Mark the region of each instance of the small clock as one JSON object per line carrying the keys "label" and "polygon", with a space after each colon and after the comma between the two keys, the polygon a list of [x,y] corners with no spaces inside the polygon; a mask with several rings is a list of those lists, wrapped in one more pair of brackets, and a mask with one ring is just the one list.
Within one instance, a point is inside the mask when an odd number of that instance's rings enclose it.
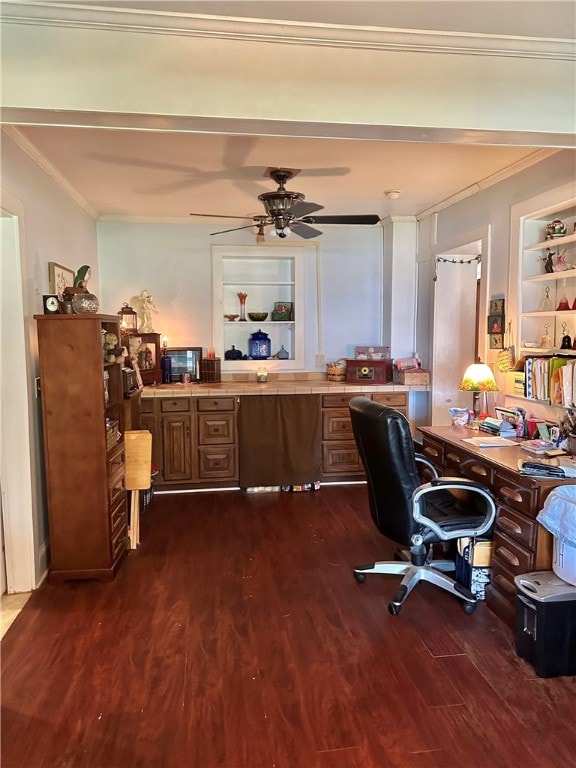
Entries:
{"label": "small clock", "polygon": [[43,295],[43,302],[44,314],[55,314],[59,313],[58,295]]}

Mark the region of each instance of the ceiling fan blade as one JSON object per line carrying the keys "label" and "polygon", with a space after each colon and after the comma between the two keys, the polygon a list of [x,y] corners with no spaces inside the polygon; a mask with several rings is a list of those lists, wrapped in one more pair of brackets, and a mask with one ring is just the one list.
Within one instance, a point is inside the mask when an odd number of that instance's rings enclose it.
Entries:
{"label": "ceiling fan blade", "polygon": [[296,234],[304,239],[308,239],[316,237],[322,235],[322,232],[300,221],[293,221],[290,225],[290,229]]}
{"label": "ceiling fan blade", "polygon": [[315,224],[327,224],[370,225],[376,224],[380,222],[380,217],[377,215],[338,215],[314,216],[308,217],[312,220],[308,223]]}
{"label": "ceiling fan blade", "polygon": [[217,214],[190,213],[188,215],[192,216],[211,218],[215,218],[236,219],[243,219],[245,220],[253,218],[250,216],[237,216]]}
{"label": "ceiling fan blade", "polygon": [[324,207],[316,203],[310,202],[302,201],[297,203],[290,208],[290,213],[292,213],[295,218],[300,218],[306,216],[315,212],[323,209]]}
{"label": "ceiling fan blade", "polygon": [[253,223],[253,224],[243,226],[224,230],[210,233],[210,236],[227,233],[253,227],[257,225]]}

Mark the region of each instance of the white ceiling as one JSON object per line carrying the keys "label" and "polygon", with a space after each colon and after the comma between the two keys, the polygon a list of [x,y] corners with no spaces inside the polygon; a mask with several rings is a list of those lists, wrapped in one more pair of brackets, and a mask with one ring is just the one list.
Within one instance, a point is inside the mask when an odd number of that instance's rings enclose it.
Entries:
{"label": "white ceiling", "polygon": [[[303,193],[307,200],[323,205],[325,214],[376,213],[382,217],[392,214],[418,214],[534,154],[535,147],[420,143],[255,136],[244,136],[43,126],[18,129],[99,216],[156,217],[186,217],[192,212],[246,217],[264,212],[257,194],[275,189],[275,183],[263,176],[267,167],[278,166],[302,169],[302,173],[286,186]],[[575,30],[566,28],[566,19],[574,16],[575,2],[435,2],[338,2],[309,2],[302,0],[287,2],[108,2],[102,1],[84,5],[175,13],[198,13],[331,23],[366,25],[571,38]],[[396,189],[402,193],[397,200],[387,200],[383,192]]]}

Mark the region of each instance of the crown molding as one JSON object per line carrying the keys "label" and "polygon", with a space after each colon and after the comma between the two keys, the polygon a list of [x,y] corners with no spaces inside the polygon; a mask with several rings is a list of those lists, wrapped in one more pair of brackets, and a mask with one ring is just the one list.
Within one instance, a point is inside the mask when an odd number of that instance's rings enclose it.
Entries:
{"label": "crown molding", "polygon": [[337,48],[366,49],[384,51],[489,56],[576,61],[576,41],[572,39],[547,38],[409,29],[328,24],[208,15],[143,11],[139,9],[98,8],[75,4],[17,1],[2,2],[2,23],[8,23],[174,35]]}
{"label": "crown molding", "polygon": [[56,168],[16,127],[3,125],[1,128],[2,133],[11,138],[43,171],[57,184],[62,188],[65,193],[94,219],[98,219],[98,213],[78,192],[75,188]]}

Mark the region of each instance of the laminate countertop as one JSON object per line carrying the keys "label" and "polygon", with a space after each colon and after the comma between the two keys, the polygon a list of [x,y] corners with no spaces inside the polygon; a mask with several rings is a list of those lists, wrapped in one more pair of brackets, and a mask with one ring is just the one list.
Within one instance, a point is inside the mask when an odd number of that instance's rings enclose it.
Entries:
{"label": "laminate countertop", "polygon": [[175,382],[171,384],[154,385],[143,387],[142,398],[165,397],[205,397],[251,395],[331,394],[348,393],[354,394],[423,391],[429,391],[430,387],[423,385],[379,384],[353,384],[345,382],[335,382],[316,380],[291,380],[287,381],[273,381],[265,383],[242,381],[224,381],[217,383],[198,383],[186,384]]}

